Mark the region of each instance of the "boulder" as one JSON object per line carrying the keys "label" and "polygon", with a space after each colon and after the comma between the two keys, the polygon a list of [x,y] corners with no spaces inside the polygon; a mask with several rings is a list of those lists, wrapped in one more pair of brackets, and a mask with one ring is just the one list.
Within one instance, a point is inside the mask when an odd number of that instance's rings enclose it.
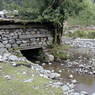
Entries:
{"label": "boulder", "polygon": [[54,60],[54,56],[48,53],[45,53],[46,61],[51,62],[55,61]]}
{"label": "boulder", "polygon": [[7,80],[11,80],[11,76],[10,75],[7,75],[3,77],[7,79]]}
{"label": "boulder", "polygon": [[0,48],[0,55],[3,56],[3,54],[8,53],[8,50],[5,48]]}
{"label": "boulder", "polygon": [[3,48],[4,46],[0,41],[0,48]]}
{"label": "boulder", "polygon": [[8,58],[9,61],[17,61],[20,60],[16,57],[18,56],[12,55],[10,55]]}
{"label": "boulder", "polygon": [[48,74],[48,77],[52,79],[55,79],[60,77],[60,74],[56,73],[50,73],[52,74]]}

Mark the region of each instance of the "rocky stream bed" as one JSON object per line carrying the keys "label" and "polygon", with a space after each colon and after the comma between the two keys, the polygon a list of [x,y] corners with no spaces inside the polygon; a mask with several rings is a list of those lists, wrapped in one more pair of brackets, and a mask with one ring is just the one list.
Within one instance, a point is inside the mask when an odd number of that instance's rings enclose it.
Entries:
{"label": "rocky stream bed", "polygon": [[78,59],[70,60],[71,59],[66,60],[62,60],[53,62],[36,64],[29,61],[24,57],[17,57],[16,55],[9,53],[6,49],[2,49],[2,53],[0,55],[0,93],[1,91],[0,95],[49,95],[47,94],[54,95],[95,95],[95,59],[93,58],[88,58],[80,56]]}

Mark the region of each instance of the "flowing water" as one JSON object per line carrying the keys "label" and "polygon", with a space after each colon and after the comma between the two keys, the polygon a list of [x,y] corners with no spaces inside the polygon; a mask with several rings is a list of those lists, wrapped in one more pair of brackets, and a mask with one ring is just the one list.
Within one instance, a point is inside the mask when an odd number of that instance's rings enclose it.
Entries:
{"label": "flowing water", "polygon": [[76,84],[75,89],[75,90],[81,92],[79,91],[84,91],[88,92],[89,95],[92,95],[92,93],[95,93],[95,77],[90,75],[85,75],[79,74],[76,72],[74,72],[74,68],[67,68],[63,66],[65,65],[61,64],[50,64],[52,65],[47,64],[43,66],[44,68],[49,70],[57,72],[61,74],[61,80],[60,81],[70,82],[72,80],[68,77],[71,75],[75,76],[72,78],[75,79],[76,79],[78,83]]}

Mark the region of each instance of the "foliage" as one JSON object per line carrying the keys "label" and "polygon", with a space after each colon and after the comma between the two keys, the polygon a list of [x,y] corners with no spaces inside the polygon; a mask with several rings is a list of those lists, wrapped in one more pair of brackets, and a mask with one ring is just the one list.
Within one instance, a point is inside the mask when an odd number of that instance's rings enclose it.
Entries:
{"label": "foliage", "polygon": [[[68,18],[68,22],[72,24],[79,24],[86,25],[93,24],[95,23],[94,19],[95,21],[95,11],[94,13],[95,7],[95,3],[92,2],[92,0],[20,0],[22,1],[18,3],[18,0],[16,0],[12,1],[12,2],[8,4],[4,4],[6,10],[7,9],[13,10],[15,9],[19,11],[19,17],[20,19],[29,20],[36,22],[52,22],[54,24],[55,28],[55,34],[53,35],[56,35],[55,38],[58,42],[57,43],[60,43],[60,37],[62,36],[63,28],[63,24],[64,20],[67,20]],[[54,41],[56,42],[56,40]]]}
{"label": "foliage", "polygon": [[70,37],[74,37],[75,38],[79,37],[80,38],[89,38],[94,39],[95,37],[95,30],[79,30],[75,31],[73,33],[69,33],[64,36]]}
{"label": "foliage", "polygon": [[83,4],[82,0],[64,0],[62,6],[63,6],[64,14],[66,19],[70,16],[78,15],[81,10],[83,10]]}
{"label": "foliage", "polygon": [[73,15],[73,16],[68,18],[68,22],[73,25],[79,24],[77,25],[92,25],[90,24],[95,25],[95,11],[94,13],[95,9],[95,3],[94,3],[90,0],[84,0],[82,4],[83,8],[84,9],[80,11],[78,15]]}
{"label": "foliage", "polygon": [[51,53],[55,56],[56,59],[65,59],[63,60],[70,58],[70,56],[68,52],[67,52],[71,47],[68,45],[63,45],[65,46],[61,45],[62,46],[57,45],[53,45],[49,51]]}

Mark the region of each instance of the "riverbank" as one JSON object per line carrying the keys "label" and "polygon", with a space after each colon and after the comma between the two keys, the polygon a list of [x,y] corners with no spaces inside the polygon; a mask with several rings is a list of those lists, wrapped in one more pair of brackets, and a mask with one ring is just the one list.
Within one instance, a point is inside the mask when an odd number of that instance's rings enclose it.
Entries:
{"label": "riverbank", "polygon": [[[18,62],[0,62],[0,89],[1,87],[0,91],[0,95],[23,95],[21,94],[26,95],[32,95],[30,94],[37,95],[49,95],[47,94],[53,95],[51,94],[56,95],[63,95],[63,91],[61,87],[56,87],[53,83],[57,82],[52,80],[53,79],[48,78],[51,73],[47,70],[46,72],[41,66],[35,65],[32,63],[31,64],[31,68],[28,68],[22,65],[22,66],[15,67],[15,64]],[[54,76],[52,77],[56,77],[59,75],[55,73],[53,73]],[[23,61],[22,63],[25,64],[29,64],[31,63],[27,63]],[[47,76],[44,74],[42,73],[48,73],[49,75]]]}
{"label": "riverbank", "polygon": [[[77,52],[78,48],[74,48],[70,46],[65,46],[63,49],[58,47],[56,52],[59,51],[60,51],[57,56],[61,53],[65,54],[66,51],[69,55],[69,57],[66,56],[64,60],[64,58],[62,59],[58,58],[52,62],[48,62],[44,63],[42,62],[38,64],[39,63],[33,63],[29,61],[23,56],[18,51],[19,55],[19,56],[14,55],[15,53],[13,54],[9,53],[6,49],[2,49],[2,53],[0,55],[0,77],[1,85],[2,88],[0,92],[2,92],[1,95],[8,95],[7,93],[11,94],[14,93],[13,95],[20,94],[22,94],[22,90],[23,91],[23,95],[28,95],[31,93],[33,93],[35,95],[49,95],[47,94],[54,95],[93,95],[94,91],[94,87],[90,86],[92,87],[92,92],[91,89],[87,91],[87,87],[79,86],[82,85],[86,82],[82,81],[86,79],[87,77],[89,80],[86,80],[92,82],[92,78],[94,83],[95,73],[95,58],[92,56],[94,53],[90,55],[89,54],[90,52],[85,55],[86,52],[81,52],[85,50],[81,49],[79,49],[80,51],[79,53]],[[62,56],[62,55],[59,57],[63,57],[66,55]],[[83,87],[83,89],[79,89],[82,87]],[[29,88],[29,90],[25,90],[28,88]],[[6,89],[6,94],[5,91],[4,89]],[[5,86],[2,87],[2,84],[3,85]],[[82,78],[83,80],[80,79]],[[8,89],[5,88],[10,88]],[[84,77],[85,75],[85,79]],[[90,76],[90,79],[89,78]]]}
{"label": "riverbank", "polygon": [[[0,89],[1,90],[0,92],[2,92],[1,95],[8,95],[12,94],[14,95],[18,94],[18,95],[22,94],[24,95],[28,95],[32,93],[34,95],[49,95],[47,94],[54,95],[76,95],[76,93],[79,93],[81,95],[85,95],[81,91],[79,92],[75,90],[76,82],[76,81],[72,79],[72,82],[68,81],[69,82],[65,81],[67,80],[61,81],[61,77],[62,79],[60,72],[61,72],[61,68],[59,72],[52,70],[47,69],[46,71],[45,67],[44,69],[45,63],[42,63],[43,67],[37,64],[33,63],[29,61],[24,57],[19,57],[8,52],[4,50],[5,51],[3,55],[2,53],[1,59],[4,59],[0,61],[0,85],[2,89]],[[52,68],[51,64],[53,63],[48,63]],[[55,64],[54,62],[53,64]],[[28,91],[27,89],[28,87]],[[62,63],[63,65],[63,62]]]}

